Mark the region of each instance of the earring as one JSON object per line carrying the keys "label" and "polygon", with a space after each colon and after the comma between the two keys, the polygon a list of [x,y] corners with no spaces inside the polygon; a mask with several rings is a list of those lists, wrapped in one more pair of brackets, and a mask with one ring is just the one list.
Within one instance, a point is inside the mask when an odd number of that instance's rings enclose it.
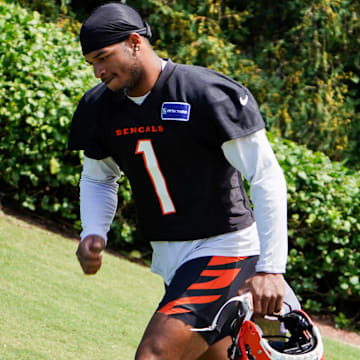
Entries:
{"label": "earring", "polygon": [[139,51],[139,47],[135,47],[135,51]]}

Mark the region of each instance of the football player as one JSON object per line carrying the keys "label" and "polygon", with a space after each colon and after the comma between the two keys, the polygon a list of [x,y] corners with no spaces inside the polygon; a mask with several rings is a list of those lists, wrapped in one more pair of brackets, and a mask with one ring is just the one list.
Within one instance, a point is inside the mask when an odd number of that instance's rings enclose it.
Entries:
{"label": "football player", "polygon": [[[85,60],[93,67],[95,75],[101,82],[84,94],[73,117],[69,139],[69,149],[83,150],[85,155],[80,186],[80,199],[82,230],[77,256],[85,274],[95,274],[101,266],[101,253],[107,243],[107,234],[117,206],[118,180],[123,172],[129,179],[136,204],[139,226],[143,236],[150,242],[153,249],[152,272],[162,275],[165,285],[165,294],[148,325],[137,351],[136,359],[227,359],[226,350],[231,341],[226,322],[220,323],[214,331],[201,333],[191,332],[191,328],[205,327],[225,301],[240,292],[250,290],[254,299],[254,312],[258,315],[280,312],[285,302],[293,308],[299,307],[296,297],[284,279],[287,255],[287,210],[285,178],[266,136],[265,125],[254,98],[247,88],[226,76],[206,68],[173,63],[170,59],[160,59],[150,45],[151,29],[136,10],[124,4],[110,3],[97,8],[82,25],[80,39]],[[243,184],[243,177],[250,183],[251,206]]]}

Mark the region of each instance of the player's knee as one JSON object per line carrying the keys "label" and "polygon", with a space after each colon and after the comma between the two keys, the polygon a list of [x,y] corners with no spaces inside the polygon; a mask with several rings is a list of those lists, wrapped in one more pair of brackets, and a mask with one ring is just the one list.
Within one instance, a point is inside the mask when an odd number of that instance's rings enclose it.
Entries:
{"label": "player's knee", "polygon": [[138,348],[135,356],[135,360],[146,360],[167,359],[166,354],[166,350],[167,348],[165,343],[159,339],[155,339],[151,338],[153,339],[149,339],[142,341]]}

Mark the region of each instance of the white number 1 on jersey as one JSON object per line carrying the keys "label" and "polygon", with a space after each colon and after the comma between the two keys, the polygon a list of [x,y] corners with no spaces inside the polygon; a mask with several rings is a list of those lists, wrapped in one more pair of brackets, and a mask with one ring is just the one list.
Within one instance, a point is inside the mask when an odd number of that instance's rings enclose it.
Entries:
{"label": "white number 1 on jersey", "polygon": [[156,193],[163,213],[165,215],[176,212],[176,210],[169,193],[165,179],[160,169],[157,158],[152,145],[151,140],[147,139],[138,140],[137,146],[134,154],[143,154],[144,163],[154,187]]}

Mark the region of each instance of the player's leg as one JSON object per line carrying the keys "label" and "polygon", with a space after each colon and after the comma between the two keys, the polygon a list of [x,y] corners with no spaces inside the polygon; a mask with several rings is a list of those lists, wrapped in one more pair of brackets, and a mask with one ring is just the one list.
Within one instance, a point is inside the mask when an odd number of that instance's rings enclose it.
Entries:
{"label": "player's leg", "polygon": [[140,360],[194,360],[207,350],[208,345],[202,336],[197,333],[190,331],[192,326],[186,324],[180,320],[158,312],[157,311],[152,318],[144,334],[141,342],[138,348],[135,359]]}
{"label": "player's leg", "polygon": [[231,345],[232,341],[230,336],[226,336],[209,347],[207,351],[198,358],[197,360],[228,360],[228,355],[227,357],[228,350]]}
{"label": "player's leg", "polygon": [[[213,331],[197,333],[189,331],[193,327],[199,328],[209,326],[218,310],[227,300],[235,295],[246,279],[254,273],[257,257],[242,258],[236,257],[221,257],[215,256],[195,259],[188,262],[181,266],[176,273],[157,311],[146,330],[138,350],[136,360],[143,360],[167,359],[176,360],[187,360],[199,358],[213,343],[227,335],[221,335],[224,326],[227,318],[231,318],[236,312],[236,306],[229,307],[220,322],[218,327]],[[213,349],[212,354],[217,349],[224,349],[224,360],[226,359],[227,343],[219,342]]]}

